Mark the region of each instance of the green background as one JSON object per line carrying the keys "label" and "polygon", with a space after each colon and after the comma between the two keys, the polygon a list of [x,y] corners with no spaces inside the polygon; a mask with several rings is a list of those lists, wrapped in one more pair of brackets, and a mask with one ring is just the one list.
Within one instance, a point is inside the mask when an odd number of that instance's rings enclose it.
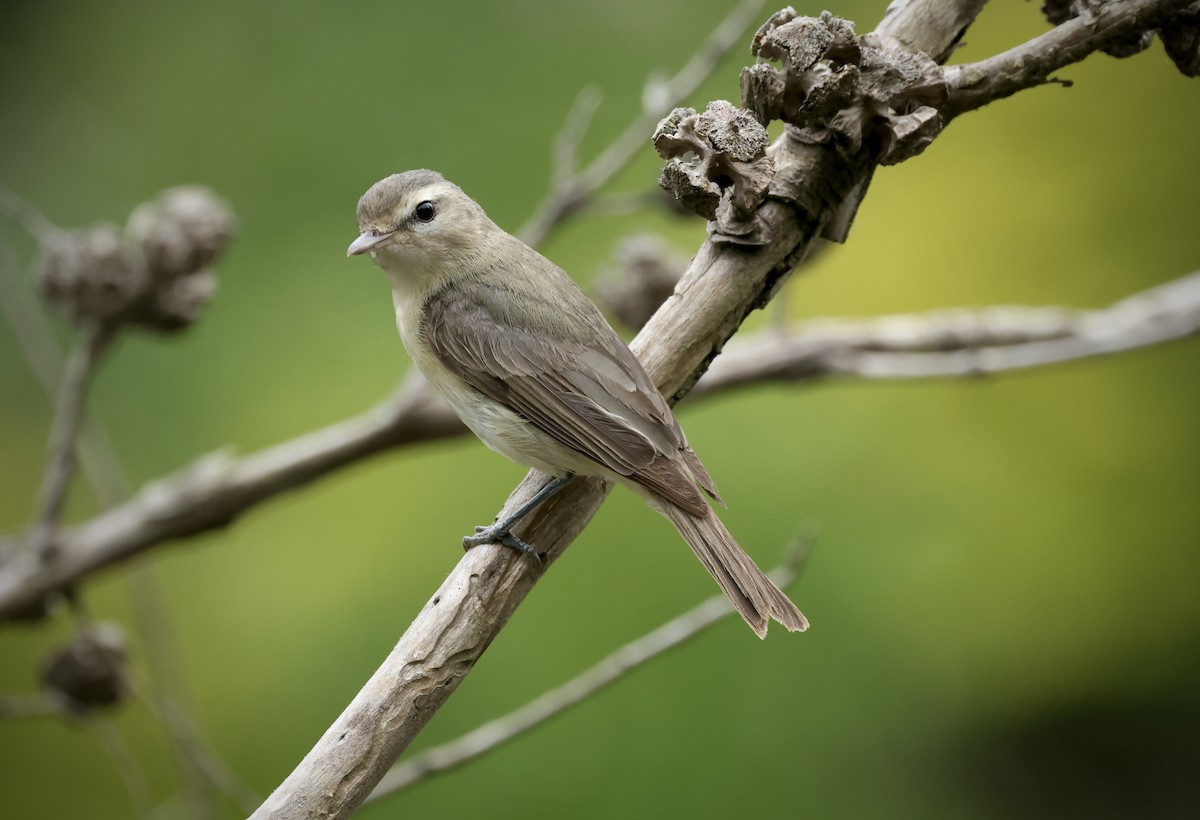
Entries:
{"label": "green background", "polygon": [[[362,816],[611,817],[945,817],[1178,815],[1197,803],[1200,576],[1200,341],[989,380],[757,388],[681,410],[681,420],[731,506],[723,520],[765,567],[808,521],[821,535],[795,597],[814,623],[809,634],[756,640],[733,620],[483,761],[421,785]],[[638,112],[644,78],[680,67],[727,11],[722,1],[270,4],[219,3],[19,3],[0,27],[0,179],[64,227],[116,220],[166,186],[203,182],[230,201],[242,227],[220,271],[221,292],[197,327],[174,340],[131,334],[105,365],[90,401],[138,486],[221,446],[249,452],[359,412],[384,397],[407,369],[383,275],[363,259],[346,260],[357,197],[378,178],[409,167],[435,167],[468,189],[499,224],[515,231],[547,190],[551,141],[581,87],[596,83],[606,96],[580,151],[590,159]],[[878,173],[848,242],[797,277],[782,298],[788,317],[859,316],[1000,303],[1098,306],[1199,267],[1200,87],[1178,74],[1157,45],[1128,61],[1098,55],[1060,73],[1076,86],[1038,88],[960,119],[922,157]],[[522,471],[468,439],[383,455],[255,509],[229,530],[164,548],[137,562],[143,584],[158,583],[190,710],[219,754],[262,796],[284,777],[353,696],[457,559],[460,535],[491,516]],[[668,527],[629,493],[618,490],[419,739],[418,748],[451,738],[518,705],[713,592],[712,584]],[[129,817],[134,808],[94,734],[54,719],[0,723],[0,814],[6,817]],[[0,336],[0,529],[18,530],[30,517],[50,418],[47,404],[6,328]],[[689,254],[703,240],[704,224],[655,213],[575,218],[543,250],[586,285],[606,269],[617,241],[634,230],[659,230]],[[184,817],[177,767],[159,724],[136,703],[113,716],[168,817]],[[62,620],[0,630],[0,693],[32,692],[39,659],[70,631]],[[1035,4],[989,5],[954,61],[986,57],[1046,30]],[[147,657],[132,621],[128,565],[89,581],[85,599],[98,616],[130,625],[139,675]],[[652,190],[659,164],[648,144],[610,191]],[[738,96],[739,49],[688,104]],[[869,30],[884,4],[851,2],[832,9]],[[74,521],[98,509],[80,485],[67,510]],[[28,258],[31,242],[7,221],[3,234]]]}

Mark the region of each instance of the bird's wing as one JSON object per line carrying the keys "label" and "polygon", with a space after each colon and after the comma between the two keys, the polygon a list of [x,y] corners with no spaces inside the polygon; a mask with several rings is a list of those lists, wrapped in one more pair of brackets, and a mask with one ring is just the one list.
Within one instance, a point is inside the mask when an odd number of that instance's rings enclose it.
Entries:
{"label": "bird's wing", "polygon": [[[460,282],[442,288],[426,301],[421,330],[439,360],[467,384],[525,418],[567,448],[658,493],[684,509],[701,516],[708,507],[695,483],[711,491],[711,480],[692,453],[670,409],[637,360],[582,293],[568,305],[543,301],[544,311],[526,310],[515,316],[508,307],[515,302],[499,291],[506,285]],[[546,317],[560,317],[570,313],[566,331],[561,320],[549,329]],[[544,299],[538,294],[523,292],[519,301]]]}

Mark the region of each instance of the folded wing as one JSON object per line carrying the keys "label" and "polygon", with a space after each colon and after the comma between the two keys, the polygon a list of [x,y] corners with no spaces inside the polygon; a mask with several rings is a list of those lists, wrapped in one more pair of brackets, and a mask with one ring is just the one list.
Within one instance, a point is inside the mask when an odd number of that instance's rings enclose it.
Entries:
{"label": "folded wing", "polygon": [[717,497],[710,478],[690,449],[671,410],[636,359],[587,299],[569,305],[549,304],[514,315],[505,307],[540,295],[523,292],[520,299],[505,299],[493,281],[486,287],[477,283],[452,283],[431,296],[424,307],[422,331],[440,361],[466,383],[521,416],[567,448],[651,490],[694,515],[704,515],[708,508],[696,484]]}

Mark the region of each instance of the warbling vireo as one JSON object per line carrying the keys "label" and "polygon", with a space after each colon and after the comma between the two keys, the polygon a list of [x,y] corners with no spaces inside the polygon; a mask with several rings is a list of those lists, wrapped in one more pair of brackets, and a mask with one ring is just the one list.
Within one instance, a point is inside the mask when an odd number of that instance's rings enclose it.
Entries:
{"label": "warbling vireo", "polygon": [[538,558],[536,551],[509,531],[519,519],[578,474],[607,477],[629,487],[670,520],[751,628],[762,638],[771,617],[792,631],[803,631],[809,624],[797,607],[769,580],[729,534],[700,491],[719,501],[712,479],[690,447],[672,411],[632,353],[570,277],[553,263],[494,224],[475,201],[435,171],[415,170],[388,177],[372,186],[358,202],[359,237],[349,245],[348,256],[369,253],[390,278],[398,331],[413,361],[470,429],[493,450],[553,477],[531,502],[512,516],[463,539],[466,547],[497,541]]}

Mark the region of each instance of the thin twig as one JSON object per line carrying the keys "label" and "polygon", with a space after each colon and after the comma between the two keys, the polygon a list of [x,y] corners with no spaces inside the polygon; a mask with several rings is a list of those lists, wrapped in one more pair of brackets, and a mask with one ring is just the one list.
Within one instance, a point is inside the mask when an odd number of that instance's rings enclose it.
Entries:
{"label": "thin twig", "polygon": [[0,232],[0,310],[33,374],[48,397],[53,400],[65,366],[65,359],[48,321],[32,293],[32,288],[22,281],[22,264],[3,232]]}
{"label": "thin twig", "polygon": [[[470,762],[562,713],[652,660],[698,636],[734,612],[726,596],[718,594],[646,634],[623,646],[568,682],[547,691],[531,702],[508,714],[491,721],[456,739],[424,751],[413,759],[397,765],[380,782],[366,802],[373,802],[401,791],[433,775],[443,773]],[[811,544],[811,538],[801,538],[788,548],[781,563],[767,574],[783,589],[793,583],[803,570]]]}
{"label": "thin twig", "polygon": [[133,608],[133,617],[143,648],[148,681],[136,684],[127,675],[127,685],[159,723],[178,765],[182,778],[181,797],[192,817],[210,817],[218,815],[217,793],[225,793],[237,802],[240,809],[246,810],[245,790],[227,791],[228,778],[222,778],[219,772],[227,770],[215,751],[207,745],[193,722],[179,704],[186,702],[189,691],[182,654],[183,646],[176,631],[156,562],[140,563],[124,577]]}
{"label": "thin twig", "polygon": [[[10,329],[26,361],[48,399],[53,403],[66,366],[66,358],[55,335],[45,310],[35,297],[32,288],[22,281],[20,261],[4,236],[0,233],[0,314]],[[132,493],[132,489],[109,438],[85,413],[76,441],[76,450],[81,468],[102,507],[111,507],[129,498]]]}
{"label": "thin twig", "polygon": [[1110,0],[1096,13],[1089,12],[1061,23],[1045,33],[1007,51],[978,62],[947,67],[944,73],[950,96],[940,110],[946,121],[1022,90],[1054,81],[1066,85],[1070,83],[1051,78],[1054,72],[1078,61],[1109,44],[1155,27],[1168,17],[1196,0]]}
{"label": "thin twig", "polygon": [[113,723],[106,717],[96,717],[85,723],[115,766],[131,799],[136,815],[142,817],[148,816],[152,810],[154,801],[146,774],[134,755],[127,742]]}
{"label": "thin twig", "polygon": [[49,246],[56,242],[62,231],[29,203],[5,186],[0,183],[0,212],[23,225],[42,245]]}
{"label": "thin twig", "polygon": [[129,745],[109,717],[92,713],[82,715],[67,707],[62,699],[43,692],[30,695],[0,695],[0,718],[8,719],[49,717],[83,727],[89,731],[112,762],[132,802],[136,816],[149,817],[153,808],[153,796],[145,772],[134,755]]}
{"label": "thin twig", "polygon": [[554,196],[563,201],[562,212],[565,216],[573,210],[575,201],[574,182],[576,176],[578,159],[578,147],[585,135],[591,121],[603,98],[602,91],[596,86],[588,86],[581,90],[569,111],[563,126],[554,142],[554,161],[552,171],[551,189]]}
{"label": "thin twig", "polygon": [[648,210],[654,207],[669,202],[661,190],[653,190],[634,191],[604,194],[598,194],[591,199],[588,210],[589,214],[595,216],[620,216]]}
{"label": "thin twig", "polygon": [[55,413],[48,446],[47,467],[38,496],[34,538],[32,544],[34,551],[45,564],[52,559],[51,550],[55,541],[67,488],[76,463],[75,446],[83,415],[87,392],[100,360],[115,336],[115,329],[107,325],[98,325],[88,328],[67,362],[55,406]]}
{"label": "thin twig", "polygon": [[134,692],[138,699],[158,720],[167,730],[172,743],[176,744],[189,761],[196,772],[203,776],[206,782],[234,803],[243,814],[251,814],[262,799],[222,760],[210,749],[190,715],[161,694],[147,695],[135,687]]}
{"label": "thin twig", "polygon": [[743,42],[745,32],[759,21],[764,0],[743,0],[716,28],[705,43],[679,72],[658,86],[654,95],[644,95],[655,104],[646,107],[602,153],[579,173],[573,173],[566,182],[559,180],[516,234],[528,244],[536,248],[567,217],[585,205],[595,193],[629,163],[639,149],[648,148],[650,135],[658,121],[698,89],[730,51]]}
{"label": "thin twig", "polygon": [[0,718],[12,719],[49,717],[68,720],[89,729],[116,768],[136,810],[137,816],[147,816],[152,808],[153,800],[146,775],[133,754],[128,744],[110,720],[103,716],[92,715],[80,723],[79,715],[72,713],[61,700],[45,693],[20,696],[0,694]]}

